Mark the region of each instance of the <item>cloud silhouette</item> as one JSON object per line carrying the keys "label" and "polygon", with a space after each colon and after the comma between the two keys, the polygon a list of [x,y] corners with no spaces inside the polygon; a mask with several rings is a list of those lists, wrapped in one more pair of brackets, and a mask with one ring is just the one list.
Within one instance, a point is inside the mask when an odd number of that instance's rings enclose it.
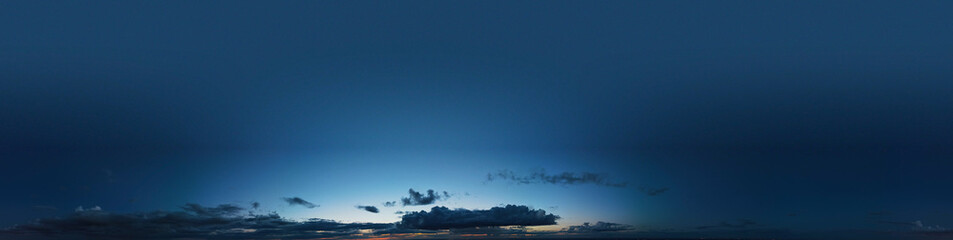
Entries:
{"label": "cloud silhouette", "polygon": [[630,225],[619,224],[599,221],[595,224],[590,224],[588,221],[581,225],[571,226],[565,231],[571,233],[580,233],[603,232],[610,232],[621,231],[634,230],[634,227]]}
{"label": "cloud silhouette", "polygon": [[321,205],[317,205],[307,201],[298,197],[294,197],[292,198],[284,198],[282,199],[288,203],[288,204],[293,206],[296,205],[300,205],[309,208],[313,208],[318,207]]}
{"label": "cloud silhouette", "polygon": [[403,206],[408,206],[427,205],[432,204],[436,201],[442,198],[445,199],[451,196],[445,191],[442,192],[442,195],[436,194],[433,189],[427,190],[427,194],[425,195],[419,192],[415,191],[412,188],[408,190],[409,197],[401,198],[401,202]]}
{"label": "cloud silhouette", "polygon": [[583,184],[592,184],[611,187],[624,187],[628,184],[624,182],[616,182],[610,181],[608,175],[588,172],[577,173],[567,172],[551,175],[546,173],[544,169],[539,169],[528,175],[521,176],[510,170],[501,170],[494,174],[492,173],[487,174],[487,182],[498,180],[503,180],[513,182],[519,184],[558,184],[562,185]]}
{"label": "cloud silhouette", "polygon": [[274,213],[265,215],[242,214],[244,208],[227,204],[214,207],[206,207],[196,204],[187,204],[178,211],[161,211],[121,214],[97,210],[88,210],[78,211],[66,217],[40,219],[30,223],[16,226],[0,231],[0,238],[5,235],[16,236],[10,239],[70,239],[74,238],[87,239],[294,239],[335,237],[355,234],[365,230],[375,231],[393,229],[395,224],[367,223],[342,223],[329,220],[315,218],[304,221],[287,220]]}
{"label": "cloud silhouette", "polygon": [[395,206],[397,202],[395,201],[387,201],[389,202],[384,202],[382,205],[385,207],[391,207]]}
{"label": "cloud silhouette", "polygon": [[403,215],[399,226],[407,228],[431,230],[482,227],[515,226],[513,225],[523,226],[554,225],[559,217],[552,214],[547,214],[544,210],[538,209],[534,210],[526,206],[508,205],[504,207],[496,207],[486,210],[449,209],[441,206],[432,208],[430,212],[423,211],[407,213]]}
{"label": "cloud silhouette", "polygon": [[370,212],[375,213],[379,213],[379,209],[377,207],[373,206],[357,206],[358,209],[361,209]]}

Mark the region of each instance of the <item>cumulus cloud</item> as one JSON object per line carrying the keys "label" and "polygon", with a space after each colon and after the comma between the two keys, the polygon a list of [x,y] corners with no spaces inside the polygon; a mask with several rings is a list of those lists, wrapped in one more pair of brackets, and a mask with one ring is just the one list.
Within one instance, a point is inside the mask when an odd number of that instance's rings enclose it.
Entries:
{"label": "cumulus cloud", "polygon": [[319,205],[314,204],[303,199],[298,197],[294,197],[292,198],[284,198],[282,199],[288,203],[288,204],[293,206],[296,205],[305,206],[303,207],[312,208],[319,207]]}
{"label": "cumulus cloud", "polygon": [[402,205],[407,206],[427,205],[432,204],[438,200],[443,199],[449,198],[451,196],[444,190],[441,195],[431,189],[427,191],[426,195],[409,188],[409,197],[400,198]]}
{"label": "cumulus cloud", "polygon": [[745,219],[740,219],[732,221],[723,221],[715,225],[711,225],[699,226],[695,228],[701,230],[710,229],[737,229],[750,227],[758,225],[757,222],[751,220]]}
{"label": "cumulus cloud", "polygon": [[639,186],[639,191],[649,196],[656,196],[661,194],[669,190],[670,189],[666,187],[660,188],[640,187]]}
{"label": "cumulus cloud", "polygon": [[357,206],[358,209],[361,209],[370,212],[375,213],[379,213],[379,209],[377,207],[373,206]]}
{"label": "cumulus cloud", "polygon": [[634,228],[633,226],[629,225],[613,223],[599,221],[595,224],[590,224],[588,221],[581,225],[571,226],[565,231],[572,233],[580,233],[603,232],[609,232],[622,231],[633,230]]}
{"label": "cumulus cloud", "polygon": [[395,206],[397,202],[395,201],[387,201],[389,202],[384,202],[382,205],[385,207],[391,207]]}
{"label": "cumulus cloud", "polygon": [[486,210],[451,209],[444,207],[433,207],[430,212],[422,211],[408,213],[402,216],[400,227],[409,228],[430,230],[479,227],[520,226],[554,225],[559,217],[552,214],[547,214],[544,210],[538,209],[531,209],[526,206],[508,205],[504,207],[496,207]]}
{"label": "cumulus cloud", "polygon": [[500,180],[508,181],[519,184],[558,184],[562,185],[583,184],[592,184],[611,187],[625,187],[628,183],[610,181],[608,175],[588,172],[577,173],[567,172],[556,174],[547,174],[544,169],[539,169],[528,175],[519,175],[509,170],[501,170],[494,174],[492,173],[487,174],[487,182],[491,181]]}
{"label": "cumulus cloud", "polygon": [[158,211],[126,214],[112,213],[100,210],[89,210],[77,211],[68,217],[40,219],[30,223],[0,230],[0,234],[12,234],[18,239],[42,238],[55,239],[83,238],[88,239],[293,239],[334,237],[355,234],[365,231],[381,231],[395,228],[393,224],[369,223],[341,223],[335,221],[315,218],[304,221],[287,220],[274,213],[266,215],[242,214],[243,208],[228,204],[215,207],[206,207],[195,204],[187,204],[178,211]]}

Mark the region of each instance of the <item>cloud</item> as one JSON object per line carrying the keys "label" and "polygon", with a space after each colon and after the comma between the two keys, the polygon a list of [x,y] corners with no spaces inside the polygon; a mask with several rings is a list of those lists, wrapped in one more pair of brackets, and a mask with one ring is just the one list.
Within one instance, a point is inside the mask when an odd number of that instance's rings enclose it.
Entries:
{"label": "cloud", "polygon": [[595,224],[590,224],[588,221],[581,225],[571,226],[565,232],[574,233],[580,233],[603,232],[612,232],[621,231],[634,230],[634,227],[630,225],[619,224],[599,221]]}
{"label": "cloud", "polygon": [[488,210],[484,210],[450,209],[445,207],[433,207],[430,212],[423,211],[408,213],[402,216],[400,227],[409,228],[431,230],[462,228],[485,227],[512,226],[516,225],[521,226],[554,225],[559,217],[552,214],[548,214],[542,209],[533,210],[526,206],[508,205],[504,207],[494,207]]}
{"label": "cloud", "polygon": [[395,206],[397,202],[395,201],[387,201],[389,202],[384,202],[382,205],[385,207],[391,207]]}
{"label": "cloud", "polygon": [[660,188],[640,187],[639,190],[640,191],[645,194],[649,196],[656,196],[661,194],[669,190],[670,189],[666,187]]}
{"label": "cloud", "polygon": [[254,209],[258,209],[260,207],[260,203],[258,202],[253,202],[252,204],[252,208]]}
{"label": "cloud", "polygon": [[178,211],[160,211],[120,214],[97,210],[89,210],[77,211],[68,217],[40,219],[30,223],[0,230],[0,234],[12,234],[17,239],[27,239],[36,238],[59,239],[81,238],[86,239],[287,239],[324,238],[360,234],[362,230],[379,231],[394,229],[395,224],[369,223],[341,223],[335,221],[315,218],[304,221],[287,220],[274,213],[266,215],[242,214],[243,208],[227,204],[214,207],[206,207],[196,204],[187,204]]}
{"label": "cloud", "polygon": [[718,224],[714,225],[699,226],[695,228],[701,230],[708,229],[733,229],[746,228],[759,225],[754,221],[746,219],[739,219],[732,221],[723,221]]}
{"label": "cloud", "polygon": [[101,211],[102,209],[101,207],[97,206],[92,207],[84,209],[82,206],[79,206],[73,211],[77,212],[94,211]]}
{"label": "cloud", "polygon": [[379,213],[379,209],[377,207],[373,206],[357,206],[358,209],[362,209],[369,212],[375,213]]}
{"label": "cloud", "polygon": [[409,197],[400,198],[403,206],[408,206],[427,205],[432,204],[436,201],[442,198],[445,199],[451,196],[445,191],[442,192],[442,194],[435,194],[435,191],[431,189],[427,190],[427,194],[425,195],[412,189],[408,189]]}
{"label": "cloud", "polygon": [[948,237],[953,236],[953,229],[942,227],[938,225],[928,226],[930,225],[925,225],[919,220],[909,223],[913,226],[912,229],[915,234],[936,237]]}
{"label": "cloud", "polygon": [[300,205],[309,208],[313,208],[318,207],[321,205],[317,205],[307,201],[298,197],[294,197],[292,198],[283,198],[283,200],[287,202],[290,205]]}
{"label": "cloud", "polygon": [[487,181],[503,180],[513,182],[519,184],[559,184],[563,185],[582,184],[592,184],[611,187],[625,187],[628,183],[610,181],[608,175],[588,172],[577,173],[567,172],[551,175],[546,173],[544,169],[540,169],[527,176],[521,176],[509,170],[502,170],[494,174],[487,174]]}

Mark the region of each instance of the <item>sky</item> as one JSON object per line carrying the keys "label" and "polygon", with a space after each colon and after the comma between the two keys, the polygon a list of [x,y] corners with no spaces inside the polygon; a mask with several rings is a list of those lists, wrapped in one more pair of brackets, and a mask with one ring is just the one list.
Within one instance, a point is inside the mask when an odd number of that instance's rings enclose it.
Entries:
{"label": "sky", "polygon": [[0,239],[428,239],[541,238],[948,239],[953,236],[953,128],[953,3],[946,1],[206,1],[4,1],[0,3],[0,166]]}

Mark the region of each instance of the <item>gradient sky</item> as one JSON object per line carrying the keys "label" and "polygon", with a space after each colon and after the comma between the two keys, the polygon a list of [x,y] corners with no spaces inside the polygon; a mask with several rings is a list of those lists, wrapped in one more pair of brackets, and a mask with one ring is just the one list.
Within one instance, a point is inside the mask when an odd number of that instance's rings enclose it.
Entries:
{"label": "gradient sky", "polygon": [[[535,228],[552,230],[601,221],[634,226],[626,237],[668,233],[681,237],[761,237],[940,239],[953,235],[953,177],[953,1],[292,1],[270,2],[222,1],[4,1],[0,3],[0,185],[0,228],[70,214],[80,205],[119,213],[177,209],[190,202],[204,205],[261,203],[261,212],[275,212],[288,219],[324,218],[343,222],[401,222],[399,211],[429,210],[433,207],[487,209],[508,204],[524,205],[560,216],[557,225]],[[527,183],[487,178],[502,171],[525,177],[537,172],[578,176],[589,172],[625,187],[587,182],[572,184]],[[411,189],[445,191],[451,196],[428,205],[383,207],[382,202],[398,201]],[[321,206],[308,209],[282,200],[296,196]],[[374,205],[382,210],[376,214],[357,209],[357,205]]]}

